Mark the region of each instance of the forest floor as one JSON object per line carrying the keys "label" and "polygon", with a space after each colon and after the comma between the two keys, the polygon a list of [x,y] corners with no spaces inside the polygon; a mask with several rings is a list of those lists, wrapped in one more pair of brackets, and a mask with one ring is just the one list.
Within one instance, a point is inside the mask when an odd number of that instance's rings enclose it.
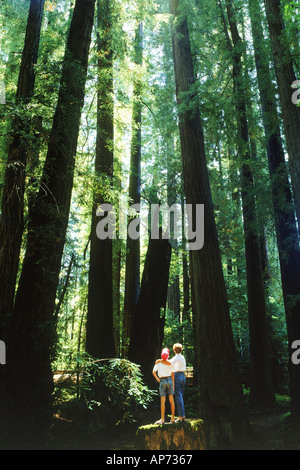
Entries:
{"label": "forest floor", "polygon": [[[146,424],[154,423],[159,417],[159,407],[153,406],[151,410],[146,410],[139,418],[138,422],[129,424],[125,424],[105,430],[84,430],[80,426],[76,425],[72,419],[67,419],[62,415],[55,415],[50,440],[48,444],[48,449],[69,450],[135,450],[135,438],[136,432],[139,426]],[[292,420],[290,416],[288,399],[284,396],[279,396],[275,407],[269,410],[263,412],[259,412],[249,409],[249,418],[251,429],[250,434],[246,442],[240,450],[300,450],[300,422]],[[186,407],[189,408],[189,402]]]}
{"label": "forest floor", "polygon": [[249,438],[248,445],[246,444],[245,450],[300,450],[300,422],[292,420],[289,413],[276,408],[264,413],[249,413],[251,430],[251,434]]}

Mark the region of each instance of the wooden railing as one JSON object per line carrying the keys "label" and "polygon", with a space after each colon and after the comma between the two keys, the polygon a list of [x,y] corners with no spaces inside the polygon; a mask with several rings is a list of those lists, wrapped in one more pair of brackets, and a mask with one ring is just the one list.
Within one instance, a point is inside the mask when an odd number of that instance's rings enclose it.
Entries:
{"label": "wooden railing", "polygon": [[[79,377],[79,381],[82,375],[82,374],[75,370],[60,370],[53,372],[54,383],[59,384],[57,383],[69,380],[74,383],[76,383]],[[239,372],[242,385],[249,386],[251,377],[251,369],[249,363],[245,363],[243,364],[239,364]],[[193,367],[186,367],[186,382],[187,386],[193,386],[194,382],[194,374]]]}

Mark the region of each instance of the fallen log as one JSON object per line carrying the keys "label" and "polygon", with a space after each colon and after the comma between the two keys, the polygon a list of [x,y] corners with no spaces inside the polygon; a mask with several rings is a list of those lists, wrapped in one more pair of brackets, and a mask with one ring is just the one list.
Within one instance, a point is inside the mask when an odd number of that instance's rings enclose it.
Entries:
{"label": "fallen log", "polygon": [[206,443],[203,425],[203,420],[199,419],[191,419],[176,423],[166,423],[161,425],[153,424],[139,427],[136,434],[136,447],[140,450],[206,450]]}

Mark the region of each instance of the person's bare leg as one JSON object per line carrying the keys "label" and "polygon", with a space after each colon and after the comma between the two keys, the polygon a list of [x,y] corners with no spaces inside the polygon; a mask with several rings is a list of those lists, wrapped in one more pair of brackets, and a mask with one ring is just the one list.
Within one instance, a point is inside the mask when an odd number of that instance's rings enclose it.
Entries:
{"label": "person's bare leg", "polygon": [[164,423],[165,419],[165,405],[166,397],[161,397],[161,421],[163,421]]}
{"label": "person's bare leg", "polygon": [[172,415],[171,422],[175,422],[175,408],[174,397],[173,395],[169,395],[169,400],[171,408],[171,413]]}

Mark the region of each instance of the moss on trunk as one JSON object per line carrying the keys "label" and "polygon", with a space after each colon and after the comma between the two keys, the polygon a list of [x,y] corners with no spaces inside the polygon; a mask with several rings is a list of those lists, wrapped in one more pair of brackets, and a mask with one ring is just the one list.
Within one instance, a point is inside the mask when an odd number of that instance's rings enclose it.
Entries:
{"label": "moss on trunk", "polygon": [[193,420],[186,420],[180,423],[166,423],[162,425],[151,424],[139,427],[136,436],[136,448],[143,450],[206,450],[206,443],[204,431],[203,420],[199,419]]}

